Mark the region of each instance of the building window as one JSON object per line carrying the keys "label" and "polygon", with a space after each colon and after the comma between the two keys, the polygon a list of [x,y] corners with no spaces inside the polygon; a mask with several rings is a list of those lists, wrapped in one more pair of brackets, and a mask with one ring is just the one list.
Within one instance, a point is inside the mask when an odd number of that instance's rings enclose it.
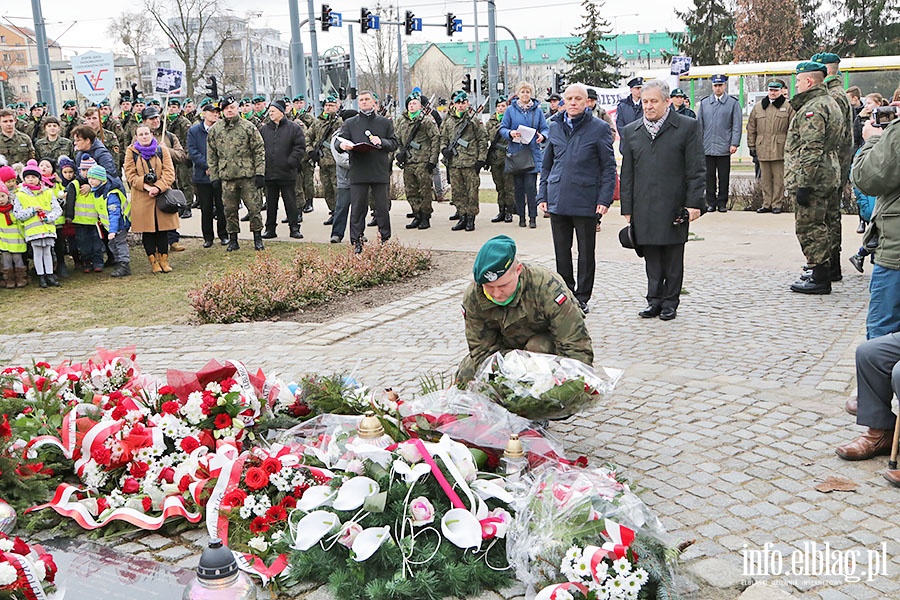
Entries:
{"label": "building window", "polygon": [[170,61],[160,61],[158,64],[159,68],[169,69],[171,64]]}
{"label": "building window", "polygon": [[4,62],[11,62],[11,55],[7,53],[2,56]]}
{"label": "building window", "polygon": [[4,35],[0,35],[0,43],[5,43],[6,41],[6,36]]}
{"label": "building window", "polygon": [[27,94],[29,90],[27,85],[23,85],[22,87],[21,85],[21,91],[23,94]]}

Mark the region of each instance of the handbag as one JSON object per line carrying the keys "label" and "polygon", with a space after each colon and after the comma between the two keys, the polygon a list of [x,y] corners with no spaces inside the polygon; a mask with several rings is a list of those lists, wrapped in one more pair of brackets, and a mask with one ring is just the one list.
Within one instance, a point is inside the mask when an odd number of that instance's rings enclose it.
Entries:
{"label": "handbag", "polygon": [[156,200],[156,208],[164,213],[171,214],[187,209],[187,204],[185,196],[181,190],[175,189],[170,189],[157,195]]}
{"label": "handbag", "polygon": [[[512,153],[507,149],[506,158],[504,169],[505,173],[513,175],[532,171],[535,167],[534,157],[529,145],[525,145],[519,150]],[[535,122],[534,114],[532,117],[532,128],[534,128]]]}

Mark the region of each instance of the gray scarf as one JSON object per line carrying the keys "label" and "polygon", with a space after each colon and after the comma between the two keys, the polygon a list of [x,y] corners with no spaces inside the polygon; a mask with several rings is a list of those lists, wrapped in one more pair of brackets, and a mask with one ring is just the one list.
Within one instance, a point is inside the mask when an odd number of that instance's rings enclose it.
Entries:
{"label": "gray scarf", "polygon": [[648,120],[646,116],[643,117],[643,123],[651,137],[651,139],[655,139],[658,134],[660,129],[666,120],[668,116],[671,109],[670,107],[667,107],[666,111],[662,117],[656,121],[652,121]]}

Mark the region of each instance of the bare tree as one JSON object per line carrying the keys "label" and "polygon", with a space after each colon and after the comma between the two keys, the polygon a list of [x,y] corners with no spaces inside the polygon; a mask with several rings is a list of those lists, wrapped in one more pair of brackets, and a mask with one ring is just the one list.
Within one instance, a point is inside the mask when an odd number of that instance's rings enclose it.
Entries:
{"label": "bare tree", "polygon": [[[158,36],[156,30],[145,26],[144,17],[139,13],[128,13],[124,12],[112,20],[107,29],[107,34],[128,51],[134,59],[137,72],[143,75],[143,57],[147,55],[158,42]],[[144,81],[138,81],[138,87],[143,90],[148,90],[152,82]]]}
{"label": "bare tree", "polygon": [[233,37],[229,26],[230,20],[222,15],[223,5],[215,0],[144,0],[145,7],[169,42],[170,46],[185,65],[184,82],[184,90],[187,96],[193,96],[196,82],[213,63],[223,45]]}
{"label": "bare tree", "polygon": [[[395,94],[397,88],[398,58],[397,54],[396,31],[392,28],[380,28],[363,35],[361,43],[368,64],[363,69],[359,76],[361,89],[370,89],[379,94],[382,98],[387,94]],[[371,13],[375,15],[380,15],[386,19],[394,16],[396,9],[393,5],[383,5],[379,1]]]}

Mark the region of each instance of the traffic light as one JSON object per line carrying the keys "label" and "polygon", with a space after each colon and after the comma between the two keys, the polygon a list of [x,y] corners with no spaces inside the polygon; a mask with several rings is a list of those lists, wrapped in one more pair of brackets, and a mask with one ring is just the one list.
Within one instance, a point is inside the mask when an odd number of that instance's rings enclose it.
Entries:
{"label": "traffic light", "polygon": [[339,99],[342,101],[346,99],[346,88],[344,87],[339,87],[338,92]]}
{"label": "traffic light", "polygon": [[466,73],[462,81],[462,86],[463,90],[467,93],[472,93],[472,79],[471,74]]}
{"label": "traffic light", "polygon": [[565,73],[555,73],[555,90],[557,94],[561,94],[566,86],[567,84],[567,79]]}
{"label": "traffic light", "polygon": [[369,9],[365,8],[361,8],[360,25],[360,29],[361,33],[365,34],[370,28],[370,17],[372,13]]}
{"label": "traffic light", "polygon": [[452,36],[455,30],[455,19],[456,19],[455,15],[451,12],[452,13],[447,13],[446,20],[446,32],[449,37],[453,37]]}
{"label": "traffic light", "polygon": [[219,99],[217,83],[215,76],[209,76],[209,82],[206,86],[207,91],[206,95],[211,98],[217,101]]}
{"label": "traffic light", "polygon": [[326,4],[322,4],[321,15],[321,28],[324,33],[329,30],[331,26],[331,16],[332,10],[330,6]]}
{"label": "traffic light", "polygon": [[350,87],[349,90],[349,98],[354,101],[357,97],[357,88],[355,87]]}
{"label": "traffic light", "polygon": [[407,10],[405,13],[405,35],[411,35],[415,29],[414,28],[413,19],[414,21],[415,16],[413,12]]}

